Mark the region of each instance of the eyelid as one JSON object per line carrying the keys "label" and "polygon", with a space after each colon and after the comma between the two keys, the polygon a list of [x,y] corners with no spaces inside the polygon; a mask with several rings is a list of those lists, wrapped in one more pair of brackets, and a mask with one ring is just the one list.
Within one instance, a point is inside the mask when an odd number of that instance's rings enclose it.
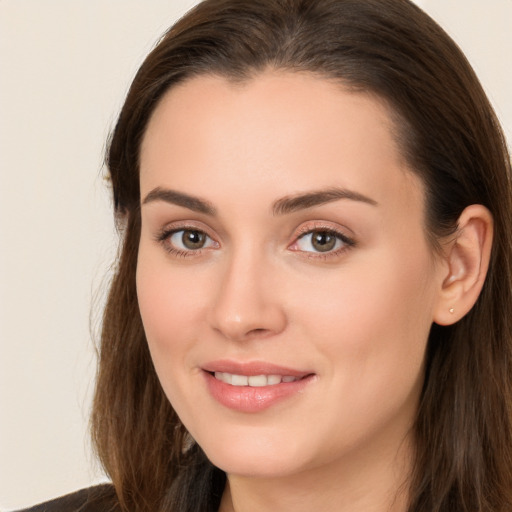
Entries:
{"label": "eyelid", "polygon": [[182,230],[194,230],[203,232],[211,238],[216,239],[217,237],[213,233],[212,229],[207,225],[200,221],[188,219],[184,219],[186,220],[181,220],[169,222],[165,224],[157,230],[155,237],[158,237],[166,233],[179,231]]}
{"label": "eyelid", "polygon": [[[348,227],[325,221],[311,221],[301,224],[299,228],[295,230],[292,243],[287,246],[289,250],[306,255],[310,258],[315,258],[326,259],[330,257],[338,256],[356,245],[356,241],[351,235],[347,236],[346,232],[354,233]],[[213,235],[209,227],[198,221],[185,220],[170,223],[165,225],[155,234],[154,239],[163,246],[166,251],[176,256],[186,257],[187,256],[199,256],[205,250],[217,249],[221,247],[217,236]],[[331,232],[336,238],[342,242],[342,247],[328,251],[306,251],[296,247],[299,240],[307,235],[316,232]],[[176,247],[169,243],[170,237],[177,232],[186,231],[198,231],[205,234],[213,243],[213,245],[196,249],[183,249]]]}
{"label": "eyelid", "polygon": [[[295,231],[293,242],[287,247],[291,250],[305,255],[309,258],[314,258],[327,259],[331,257],[336,257],[356,246],[357,242],[352,235],[348,236],[345,231],[353,232],[349,228],[325,221],[312,221],[303,224]],[[343,246],[333,250],[324,252],[316,251],[305,251],[296,247],[299,240],[309,234],[314,233],[315,232],[326,232],[331,233],[339,239],[343,244]]]}
{"label": "eyelid", "polygon": [[[205,250],[215,249],[221,246],[208,227],[199,222],[186,220],[188,221],[180,221],[167,224],[158,231],[154,237],[155,241],[163,246],[166,251],[175,256],[185,257],[192,256],[199,256]],[[173,246],[169,241],[174,234],[181,232],[182,231],[197,231],[203,233],[213,242],[213,246],[204,247],[196,249],[184,249]]]}
{"label": "eyelid", "polygon": [[[338,233],[342,236],[348,239],[355,237],[355,233],[351,229],[346,226],[333,222],[321,220],[313,220],[311,221],[307,221],[303,223],[296,229],[294,234],[295,238],[299,238],[305,234],[309,233],[313,231],[331,231],[335,233]],[[350,235],[346,233],[350,233]]]}

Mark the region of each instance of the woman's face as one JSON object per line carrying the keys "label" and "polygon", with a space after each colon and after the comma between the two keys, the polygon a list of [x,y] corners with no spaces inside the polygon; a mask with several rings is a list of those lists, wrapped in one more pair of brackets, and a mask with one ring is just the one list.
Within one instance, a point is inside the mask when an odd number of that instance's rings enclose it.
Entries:
{"label": "woman's face", "polygon": [[424,228],[424,196],[421,181],[409,171],[396,146],[387,108],[373,96],[348,92],[334,83],[306,74],[266,72],[238,85],[214,76],[197,77],[172,89],[156,109],[145,134],[141,152],[142,229],[137,272],[137,288],[141,313],[153,361],[164,390],[184,424],[214,464],[232,474],[260,476],[288,475],[318,468],[354,467],[353,462],[392,460],[412,425],[422,384],[425,347],[445,269],[428,246]]}

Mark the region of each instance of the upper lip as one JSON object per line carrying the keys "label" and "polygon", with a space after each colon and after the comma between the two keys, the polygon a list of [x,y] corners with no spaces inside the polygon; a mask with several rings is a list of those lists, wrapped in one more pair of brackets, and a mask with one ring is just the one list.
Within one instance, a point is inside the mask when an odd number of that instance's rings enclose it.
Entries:
{"label": "upper lip", "polygon": [[263,375],[272,375],[291,376],[299,378],[312,374],[314,372],[295,369],[267,362],[261,361],[242,362],[229,360],[218,360],[209,362],[202,366],[203,370],[211,373],[218,372],[228,373],[238,375],[250,376]]}

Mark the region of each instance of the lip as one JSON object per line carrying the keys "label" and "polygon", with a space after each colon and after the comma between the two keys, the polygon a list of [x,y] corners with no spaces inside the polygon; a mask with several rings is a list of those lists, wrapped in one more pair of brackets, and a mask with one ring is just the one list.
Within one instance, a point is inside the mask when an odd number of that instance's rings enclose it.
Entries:
{"label": "lip", "polygon": [[308,370],[300,370],[265,362],[260,361],[242,362],[226,360],[220,360],[211,362],[205,364],[202,368],[204,371],[212,373],[217,372],[222,372],[249,376],[264,375],[284,375],[302,378],[315,372]]}
{"label": "lip", "polygon": [[[315,375],[312,371],[294,369],[265,362],[240,362],[221,360],[205,364],[202,368],[208,390],[213,398],[222,405],[228,408],[239,412],[254,413],[267,409],[276,404],[300,394],[315,379]],[[260,387],[242,386],[234,386],[214,378],[214,372],[221,372],[247,376],[270,375],[293,376],[299,380],[291,382],[282,382],[278,384]]]}

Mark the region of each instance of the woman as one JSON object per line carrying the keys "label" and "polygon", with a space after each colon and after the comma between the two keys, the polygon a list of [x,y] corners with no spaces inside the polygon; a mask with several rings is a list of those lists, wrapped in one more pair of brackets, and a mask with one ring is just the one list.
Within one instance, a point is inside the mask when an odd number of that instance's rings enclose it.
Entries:
{"label": "woman", "polygon": [[[503,511],[512,509],[511,482],[512,435],[510,403],[511,219],[510,162],[501,130],[473,71],[451,39],[417,7],[404,0],[205,0],[169,30],[138,71],[112,135],[107,158],[112,181],[116,215],[124,237],[119,263],[106,307],[92,425],[97,452],[113,484],[66,498],[90,510],[163,511],[331,510],[398,511]],[[74,509],[58,501],[53,509]]]}

